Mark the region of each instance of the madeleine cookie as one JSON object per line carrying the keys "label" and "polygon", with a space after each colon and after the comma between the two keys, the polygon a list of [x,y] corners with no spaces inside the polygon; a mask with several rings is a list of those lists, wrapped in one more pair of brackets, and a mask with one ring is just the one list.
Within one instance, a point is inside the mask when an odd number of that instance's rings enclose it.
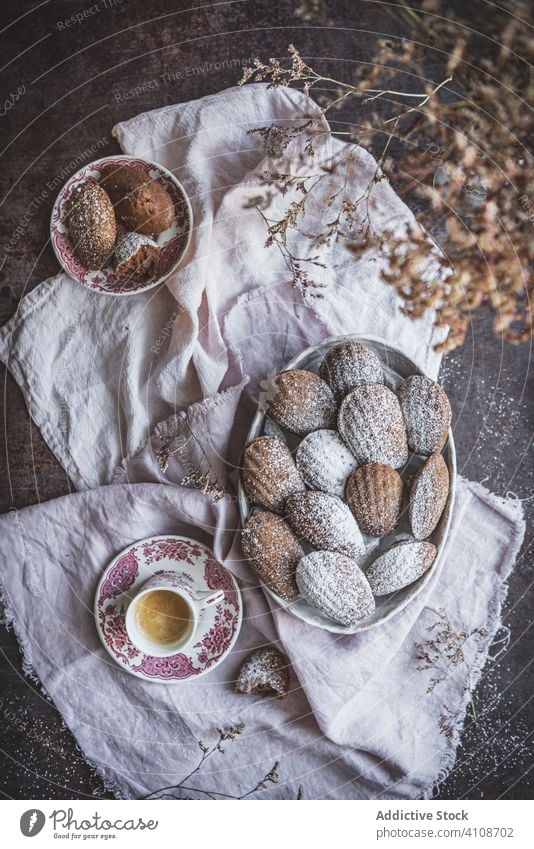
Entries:
{"label": "madeleine cookie", "polygon": [[296,565],[305,554],[287,523],[280,516],[267,512],[258,512],[247,520],[241,534],[241,543],[244,554],[253,570],[273,592],[288,600],[296,598],[299,593],[295,578]]}
{"label": "madeleine cookie", "polygon": [[276,438],[263,436],[255,439],[246,445],[243,453],[241,473],[241,482],[246,495],[255,503],[280,514],[284,510],[286,499],[291,495],[305,490],[305,485],[296,468],[289,450],[286,445]]}
{"label": "madeleine cookie", "polygon": [[107,193],[96,182],[88,181],[74,189],[69,200],[67,218],[70,239],[74,253],[84,267],[91,270],[97,270],[108,264],[115,244],[116,234],[116,222],[112,203]]}
{"label": "madeleine cookie", "polygon": [[130,229],[146,235],[158,235],[171,226],[174,220],[175,212],[172,198],[160,182],[152,179],[144,173],[131,166],[119,166],[111,164],[102,168],[100,178],[100,184],[109,194],[117,217]]}
{"label": "madeleine cookie", "polygon": [[241,666],[236,684],[236,693],[251,695],[273,695],[280,699],[286,697],[289,691],[290,680],[289,671],[289,662],[286,656],[272,646],[257,648],[249,655]]}
{"label": "madeleine cookie", "polygon": [[374,596],[382,596],[399,590],[411,584],[423,575],[431,566],[436,556],[437,550],[435,546],[430,543],[417,541],[406,541],[395,545],[375,560],[366,571],[366,576]]}
{"label": "madeleine cookie", "polygon": [[369,463],[356,469],[347,481],[346,496],[348,504],[362,532],[378,538],[392,532],[397,524],[401,513],[403,498],[403,483],[399,474],[390,466],[378,463]]}
{"label": "madeleine cookie", "polygon": [[149,237],[135,232],[129,232],[118,240],[114,251],[113,260],[114,271],[119,277],[132,278],[145,281],[150,279],[154,273],[160,249],[156,242]]}
{"label": "madeleine cookie", "polygon": [[449,489],[449,472],[445,461],[441,454],[435,453],[419,468],[412,480],[409,497],[409,519],[413,535],[416,540],[423,540],[433,532],[438,523],[447,500]]}
{"label": "madeleine cookie", "polygon": [[338,416],[338,429],[354,454],[363,463],[374,462],[387,464],[395,469],[404,465],[408,458],[408,450],[405,425],[398,399],[392,391],[382,384],[361,384],[349,393],[341,404]]}
{"label": "madeleine cookie", "polygon": [[335,496],[323,492],[307,491],[287,498],[286,509],[288,522],[297,536],[315,548],[338,552],[350,557],[356,557],[364,552],[365,548],[363,538],[353,515],[345,503]]}
{"label": "madeleine cookie", "polygon": [[373,613],[375,609],[375,604],[368,581],[356,562],[341,554],[329,551],[316,551],[305,556],[298,565],[296,575],[297,584],[301,592],[309,602],[326,616],[348,627],[353,626]]}
{"label": "madeleine cookie", "polygon": [[281,426],[298,435],[303,436],[315,430],[334,427],[336,419],[336,404],[331,389],[321,378],[309,371],[296,369],[282,372],[272,380],[272,394],[268,401],[268,411],[271,418]]}
{"label": "madeleine cookie", "polygon": [[441,451],[446,441],[451,419],[451,408],[447,396],[443,390],[436,382],[425,376],[419,375],[413,375],[404,380],[398,388],[398,396],[406,425],[408,437],[408,443],[411,450],[419,454],[428,455]]}
{"label": "madeleine cookie", "polygon": [[339,343],[329,350],[322,361],[319,372],[321,378],[329,384],[337,400],[341,401],[348,393],[358,385],[364,383],[384,383],[384,376],[380,361],[376,354],[367,347],[359,342],[347,340]]}
{"label": "madeleine cookie", "polygon": [[344,498],[345,486],[348,477],[357,465],[357,461],[339,434],[333,430],[318,430],[309,434],[301,441],[295,456],[296,465],[304,481],[310,488],[336,495],[340,498]]}

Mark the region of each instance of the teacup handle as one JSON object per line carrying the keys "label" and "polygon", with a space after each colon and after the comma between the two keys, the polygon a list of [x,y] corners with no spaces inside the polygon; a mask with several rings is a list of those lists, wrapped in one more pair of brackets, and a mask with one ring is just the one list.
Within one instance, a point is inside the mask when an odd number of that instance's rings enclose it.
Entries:
{"label": "teacup handle", "polygon": [[225,590],[210,591],[212,590],[201,593],[194,596],[194,601],[200,604],[202,609],[204,609],[223,600],[225,594]]}

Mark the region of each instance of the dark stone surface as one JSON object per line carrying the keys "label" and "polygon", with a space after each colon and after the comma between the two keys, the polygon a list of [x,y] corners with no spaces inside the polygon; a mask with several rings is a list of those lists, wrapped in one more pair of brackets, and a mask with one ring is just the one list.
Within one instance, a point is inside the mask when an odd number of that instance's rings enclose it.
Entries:
{"label": "dark stone surface", "polygon": [[[397,31],[386,7],[366,2],[329,2],[333,26],[305,25],[293,14],[298,2],[246,0],[211,5],[179,1],[101,0],[82,22],[66,27],[62,22],[85,7],[62,0],[49,4],[3,0],[1,40],[3,63],[1,102],[24,86],[24,91],[0,119],[1,146],[0,193],[3,205],[0,236],[0,324],[15,312],[19,299],[58,267],[48,241],[48,220],[55,193],[45,191],[46,181],[65,168],[67,175],[81,165],[68,165],[96,143],[100,149],[88,158],[119,152],[109,133],[114,123],[151,108],[204,95],[234,84],[239,75],[238,67],[217,70],[216,63],[256,56],[284,55],[289,41],[298,44],[303,54],[322,68],[346,77],[357,63],[371,59],[372,33]],[[509,347],[494,338],[488,320],[475,319],[465,346],[446,359],[442,376],[454,409],[460,472],[501,494],[511,491],[531,506],[533,468],[530,444],[532,429],[532,376],[529,372],[531,346]],[[465,732],[455,769],[441,789],[441,798],[527,798],[533,793],[528,753],[528,702],[532,692],[527,670],[534,650],[528,595],[531,581],[531,531],[511,581],[504,620],[511,630],[510,645],[488,669],[478,696],[482,719]],[[105,794],[100,782],[84,760],[51,704],[22,672],[21,657],[14,635],[0,628],[2,694],[0,700],[1,795],[9,798],[73,798]],[[69,493],[70,483],[32,423],[20,393],[10,376],[4,375],[5,431],[1,459],[1,512]],[[143,85],[141,93],[126,97],[121,92]],[[19,223],[25,228],[22,238],[12,238]]]}

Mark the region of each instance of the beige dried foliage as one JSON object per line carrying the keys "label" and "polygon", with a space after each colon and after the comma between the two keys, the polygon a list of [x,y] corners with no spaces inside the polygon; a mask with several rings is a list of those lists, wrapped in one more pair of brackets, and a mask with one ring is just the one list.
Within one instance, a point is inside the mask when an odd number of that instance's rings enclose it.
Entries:
{"label": "beige dried foliage", "polygon": [[[358,145],[381,147],[378,168],[362,198],[343,197],[333,216],[325,209],[322,244],[341,234],[356,257],[375,245],[388,252],[391,264],[383,279],[397,290],[405,312],[414,318],[433,308],[437,326],[448,325],[451,331],[441,348],[448,351],[463,342],[474,312],[486,307],[492,311],[494,332],[512,343],[526,342],[533,336],[534,183],[528,145],[532,132],[531,108],[534,92],[534,38],[529,24],[529,0],[508,0],[499,7],[492,6],[482,18],[477,13],[478,5],[426,0],[416,7],[401,2],[396,12],[407,38],[377,38],[373,63],[360,63],[351,80],[337,80],[314,71],[291,44],[289,69],[275,59],[245,69],[243,80],[266,81],[272,86],[300,84],[308,94],[322,87],[318,100],[324,113],[344,107],[352,100],[358,111],[358,125],[348,136]],[[435,243],[413,227],[401,237],[375,233],[368,201],[377,182],[387,177],[416,209],[418,221],[430,231],[450,264],[450,273],[443,279],[444,263],[437,263],[435,278],[422,281],[421,270],[435,249]],[[283,238],[289,266],[292,256],[287,233],[298,227],[314,184],[288,205],[288,221],[269,221],[269,244]],[[300,134],[310,158],[314,150],[313,127],[300,125],[292,136],[289,128],[276,132],[278,146],[284,149]],[[292,190],[291,175],[286,174],[277,189]],[[309,21],[313,20],[313,7],[325,4],[301,4]],[[441,82],[430,79],[438,61],[442,64]],[[418,81],[419,94],[413,92],[414,74]],[[271,128],[260,128],[268,141]],[[305,260],[298,258],[301,275]],[[355,148],[347,145],[347,157]],[[295,286],[303,283],[294,275]],[[341,159],[334,168],[344,167]]]}

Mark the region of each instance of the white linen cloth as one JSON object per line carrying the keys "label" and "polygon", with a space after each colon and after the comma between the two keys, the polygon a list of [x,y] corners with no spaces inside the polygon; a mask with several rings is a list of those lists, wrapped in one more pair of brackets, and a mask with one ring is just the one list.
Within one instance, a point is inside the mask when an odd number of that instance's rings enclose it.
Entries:
{"label": "white linen cloth", "polygon": [[[291,799],[302,784],[306,798],[411,798],[428,795],[453,763],[456,741],[439,734],[438,719],[445,701],[461,727],[467,695],[450,681],[440,685],[440,699],[427,695],[429,674],[418,671],[414,648],[437,615],[431,610],[444,606],[454,627],[486,627],[488,636],[467,651],[476,678],[500,623],[500,606],[524,530],[519,503],[495,498],[478,486],[460,481],[447,553],[441,572],[418,598],[387,624],[364,634],[341,638],[310,627],[281,611],[272,610],[241,557],[237,540],[238,518],[230,473],[225,497],[215,506],[199,491],[175,485],[199,466],[225,480],[226,460],[236,464],[262,382],[302,348],[334,334],[357,332],[379,336],[404,350],[426,372],[436,377],[440,359],[431,348],[442,335],[429,318],[415,324],[400,314],[395,293],[379,281],[377,255],[357,262],[335,245],[323,253],[325,298],[310,300],[291,287],[286,268],[276,249],[265,250],[265,225],[257,210],[243,208],[248,197],[258,193],[258,175],[272,164],[248,129],[317,114],[317,106],[296,92],[253,86],[139,116],[114,130],[124,151],[161,162],[182,180],[194,204],[195,231],[188,264],[157,291],[120,300],[95,295],[60,273],[24,298],[15,317],[1,332],[0,353],[24,392],[30,411],[53,451],[81,492],[0,518],[2,598],[24,649],[26,669],[38,677],[90,760],[118,797],[141,797],[180,780],[194,767],[199,751],[196,741],[214,739],[217,726],[246,723],[246,731],[209,762],[195,786],[238,795],[251,789],[277,759],[281,761],[281,782],[257,793]],[[179,687],[145,684],[116,668],[99,644],[91,607],[99,575],[111,558],[127,544],[155,533],[187,533],[209,543],[221,561],[244,581],[245,622],[236,648],[214,673]],[[292,665],[292,693],[283,701],[237,696],[232,687],[241,660],[251,647],[274,641],[287,653]],[[375,228],[390,228],[413,218],[385,181],[379,182],[371,195]],[[374,159],[357,150],[347,183],[354,198],[360,195],[375,171]],[[197,436],[161,470],[154,453],[180,439],[186,422]],[[321,135],[313,167],[340,148]],[[292,246],[301,255],[311,247],[296,234]],[[315,224],[313,206],[303,228]],[[324,187],[320,206],[332,191]]]}

